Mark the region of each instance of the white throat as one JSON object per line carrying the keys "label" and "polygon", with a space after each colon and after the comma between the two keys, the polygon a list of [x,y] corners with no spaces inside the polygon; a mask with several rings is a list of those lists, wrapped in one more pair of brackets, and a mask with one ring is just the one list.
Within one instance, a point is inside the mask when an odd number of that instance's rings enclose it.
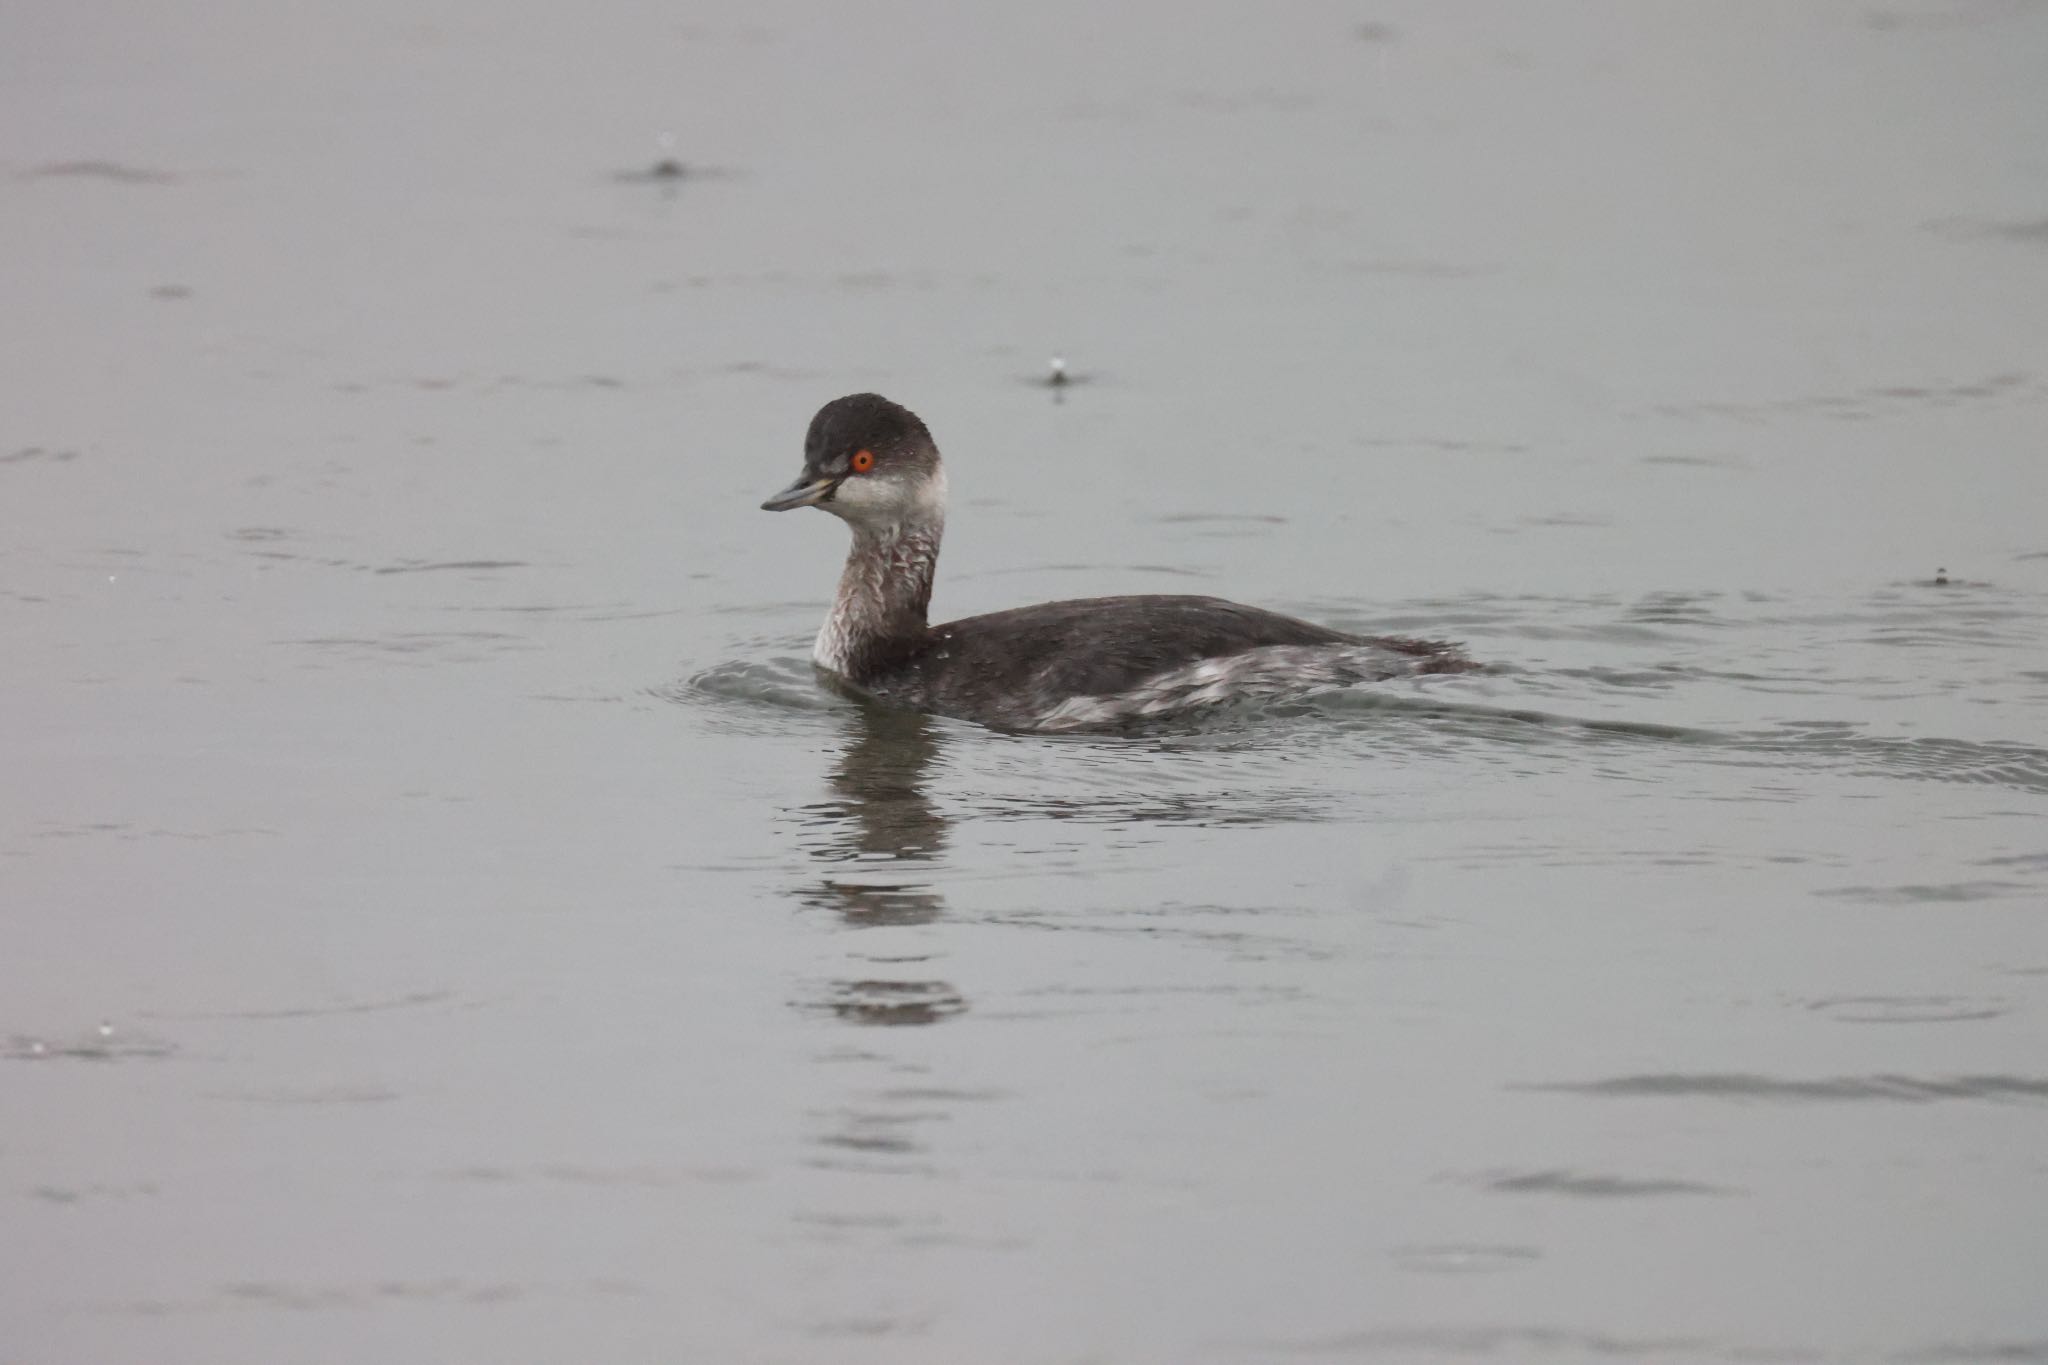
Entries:
{"label": "white throat", "polygon": [[835,673],[856,679],[896,647],[906,647],[920,640],[928,628],[927,610],[944,527],[946,488],[942,470],[922,482],[909,502],[888,508],[851,501],[836,510],[851,527],[853,539],[831,610],[816,638],[812,657],[816,664]]}

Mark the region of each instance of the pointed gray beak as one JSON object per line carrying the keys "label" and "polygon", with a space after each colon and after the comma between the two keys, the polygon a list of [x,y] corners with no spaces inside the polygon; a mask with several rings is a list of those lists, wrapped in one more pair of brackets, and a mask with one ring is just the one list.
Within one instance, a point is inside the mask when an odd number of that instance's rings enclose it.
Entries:
{"label": "pointed gray beak", "polygon": [[762,510],[780,511],[815,505],[829,498],[837,485],[837,480],[827,477],[809,479],[800,476],[797,481],[761,504]]}

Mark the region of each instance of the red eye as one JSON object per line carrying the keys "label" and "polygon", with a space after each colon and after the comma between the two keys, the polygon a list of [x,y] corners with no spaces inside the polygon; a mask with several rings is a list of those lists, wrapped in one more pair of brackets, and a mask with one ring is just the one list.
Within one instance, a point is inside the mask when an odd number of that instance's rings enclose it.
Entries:
{"label": "red eye", "polygon": [[864,473],[869,471],[874,467],[875,458],[871,450],[863,449],[856,452],[851,458],[850,465],[853,471],[857,473]]}

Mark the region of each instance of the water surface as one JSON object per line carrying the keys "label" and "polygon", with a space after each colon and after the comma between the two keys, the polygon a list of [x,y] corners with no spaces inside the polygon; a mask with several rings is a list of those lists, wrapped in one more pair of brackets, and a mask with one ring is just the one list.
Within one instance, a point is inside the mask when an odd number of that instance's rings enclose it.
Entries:
{"label": "water surface", "polygon": [[[9,15],[0,49],[0,374],[0,916],[0,1362],[507,1361],[2048,1360],[2048,465],[2048,256],[2040,229],[2048,12],[2029,4],[1154,6],[490,6],[42,7]],[[866,387],[918,409],[949,454],[955,500],[936,607],[944,616],[1116,590],[1218,592],[1358,630],[1449,635],[1494,665],[1139,738],[1030,738],[865,708],[818,687],[804,659],[844,545],[830,519],[752,510],[795,472],[810,411]],[[1040,386],[1055,352],[1082,383]]]}

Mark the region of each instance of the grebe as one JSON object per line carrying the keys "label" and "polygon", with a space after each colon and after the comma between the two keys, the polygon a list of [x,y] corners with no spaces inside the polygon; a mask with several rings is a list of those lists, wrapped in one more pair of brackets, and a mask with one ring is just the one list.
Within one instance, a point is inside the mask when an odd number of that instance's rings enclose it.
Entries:
{"label": "grebe", "polygon": [[813,661],[836,679],[886,702],[1017,731],[1120,729],[1233,701],[1295,697],[1329,686],[1418,674],[1465,672],[1477,667],[1453,644],[1402,638],[1358,636],[1206,595],[1132,595],[1042,603],[931,626],[927,614],[945,518],[946,476],[936,443],[916,414],[871,392],[838,398],[818,410],[806,436],[803,471],[794,483],[761,505],[770,512],[816,506],[847,521],[854,539],[831,610],[814,643]]}

